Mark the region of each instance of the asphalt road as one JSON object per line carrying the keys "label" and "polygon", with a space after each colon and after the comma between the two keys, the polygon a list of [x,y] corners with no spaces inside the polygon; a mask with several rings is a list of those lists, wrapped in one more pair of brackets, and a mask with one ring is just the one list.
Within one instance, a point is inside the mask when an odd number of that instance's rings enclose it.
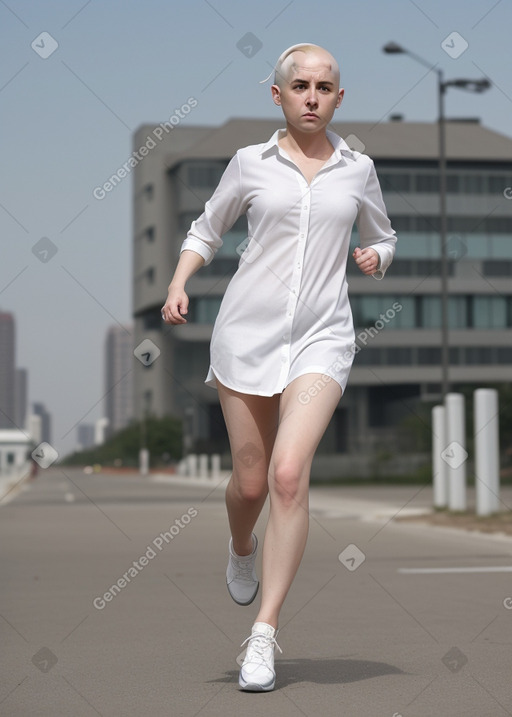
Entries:
{"label": "asphalt road", "polygon": [[[1,595],[0,600],[1,660],[0,715],[11,717],[175,716],[180,717],[252,716],[451,717],[498,717],[511,714],[512,621],[511,540],[393,521],[391,516],[406,505],[409,511],[430,505],[431,493],[416,486],[387,488],[312,488],[309,538],[305,556],[282,612],[278,641],[284,653],[276,657],[277,687],[271,694],[239,692],[237,659],[256,614],[259,600],[246,608],[235,605],[225,587],[228,533],[222,485],[129,476],[85,475],[80,471],[51,467],[0,510]],[[266,507],[256,528],[261,541],[267,515]]]}

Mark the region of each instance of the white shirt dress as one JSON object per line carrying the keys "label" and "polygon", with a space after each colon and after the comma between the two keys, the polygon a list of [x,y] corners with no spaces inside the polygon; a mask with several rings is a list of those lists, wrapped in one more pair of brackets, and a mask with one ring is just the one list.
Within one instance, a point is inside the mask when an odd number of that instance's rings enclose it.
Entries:
{"label": "white shirt dress", "polygon": [[283,391],[296,377],[309,373],[325,374],[338,382],[344,393],[353,360],[355,337],[346,276],[346,266],[353,224],[357,224],[361,248],[372,246],[380,256],[379,269],[373,278],[382,279],[394,256],[396,236],[386,212],[373,161],[367,155],[351,150],[342,138],[328,130],[327,136],[335,151],[309,184],[297,166],[277,143],[282,130],[277,130],[268,142],[241,148],[231,160],[202,215],[193,222],[180,250],[194,250],[210,263],[223,242],[222,237],[243,213],[248,217],[248,235],[238,266],[225,292],[213,329],[210,346],[210,364],[205,383],[217,389],[216,378],[231,389],[248,394],[270,396]]}

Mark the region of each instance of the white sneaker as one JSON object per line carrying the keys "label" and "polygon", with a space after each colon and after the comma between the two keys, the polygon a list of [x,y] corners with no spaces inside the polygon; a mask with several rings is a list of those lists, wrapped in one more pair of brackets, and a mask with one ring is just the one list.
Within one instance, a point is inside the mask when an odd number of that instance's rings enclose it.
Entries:
{"label": "white sneaker", "polygon": [[255,570],[255,565],[258,543],[256,535],[253,532],[252,536],[254,548],[252,554],[245,556],[240,556],[235,553],[233,549],[233,542],[231,537],[229,543],[229,560],[226,573],[227,588],[234,601],[241,605],[248,605],[252,603],[258,591],[259,583]]}
{"label": "white sneaker", "polygon": [[243,642],[241,646],[248,642],[247,651],[239,675],[239,686],[246,691],[269,691],[274,689],[275,683],[274,658],[274,648],[277,647],[282,654],[282,650],[276,642],[278,632],[271,626],[263,622],[257,622],[253,625],[251,635]]}

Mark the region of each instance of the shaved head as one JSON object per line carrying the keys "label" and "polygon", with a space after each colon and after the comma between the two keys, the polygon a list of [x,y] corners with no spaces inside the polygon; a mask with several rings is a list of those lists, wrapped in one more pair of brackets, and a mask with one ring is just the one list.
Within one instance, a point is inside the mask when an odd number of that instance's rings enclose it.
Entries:
{"label": "shaved head", "polygon": [[320,71],[326,69],[332,73],[334,81],[339,88],[340,74],[339,67],[334,57],[326,50],[320,46],[308,43],[303,43],[292,46],[283,52],[276,63],[274,80],[274,84],[281,88],[292,79],[295,74],[301,69],[306,69],[310,71]]}

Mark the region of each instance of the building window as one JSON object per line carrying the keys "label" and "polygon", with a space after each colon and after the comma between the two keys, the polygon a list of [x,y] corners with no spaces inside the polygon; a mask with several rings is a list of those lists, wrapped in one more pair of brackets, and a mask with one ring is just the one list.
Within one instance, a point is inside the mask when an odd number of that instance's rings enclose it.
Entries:
{"label": "building window", "polygon": [[152,309],[144,312],[141,316],[142,324],[144,331],[155,330],[161,330],[165,325],[162,320],[161,315],[160,309]]}
{"label": "building window", "polygon": [[439,178],[438,174],[417,174],[415,178],[416,180],[416,192],[421,193],[439,193]]}
{"label": "building window", "polygon": [[475,365],[488,364],[492,363],[492,351],[491,347],[480,347],[466,347],[463,349],[464,355],[464,363],[468,365]]}
{"label": "building window", "polygon": [[462,177],[462,189],[463,193],[470,194],[484,194],[484,177],[480,174],[467,174]]}
{"label": "building window", "polygon": [[202,298],[196,297],[191,297],[189,303],[189,312],[186,318],[191,322],[199,324],[208,324],[213,325],[217,316],[220,306],[222,300],[222,296],[215,296]]}
{"label": "building window", "polygon": [[497,347],[497,364],[512,364],[512,347]]}
{"label": "building window", "polygon": [[148,267],[146,270],[145,274],[147,283],[152,284],[154,283],[155,279],[155,268],[153,267]]}
{"label": "building window", "polygon": [[507,188],[512,186],[512,175],[490,175],[488,178],[489,193],[493,194],[497,193],[503,196],[503,191]]}
{"label": "building window", "polygon": [[154,193],[154,188],[153,184],[149,183],[144,186],[143,191],[144,196],[146,200],[150,201],[153,199]]}
{"label": "building window", "polygon": [[144,233],[145,239],[149,242],[153,242],[155,239],[155,227],[151,226],[146,229]]}
{"label": "building window", "polygon": [[190,161],[185,163],[186,169],[186,184],[191,187],[200,188],[215,188],[217,185],[227,165],[223,162],[200,162]]}
{"label": "building window", "polygon": [[411,192],[411,176],[409,173],[399,172],[378,172],[378,177],[383,191]]}
{"label": "building window", "polygon": [[472,297],[472,324],[474,328],[492,329],[507,328],[507,302],[506,297],[500,296],[477,296]]}
{"label": "building window", "polygon": [[[488,260],[482,262],[482,270],[484,275],[492,277],[512,277],[512,261]],[[510,243],[512,244],[512,239]]]}

